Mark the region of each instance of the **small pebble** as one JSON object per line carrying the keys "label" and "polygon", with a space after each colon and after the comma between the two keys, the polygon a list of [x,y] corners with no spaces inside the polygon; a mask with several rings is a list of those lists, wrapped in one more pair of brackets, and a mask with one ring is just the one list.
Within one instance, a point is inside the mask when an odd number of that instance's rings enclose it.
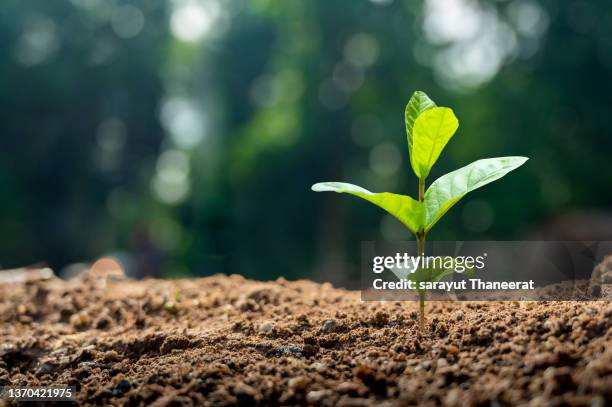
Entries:
{"label": "small pebble", "polygon": [[124,379],[117,383],[113,388],[112,392],[113,396],[117,397],[122,395],[131,389],[131,385],[130,382]]}
{"label": "small pebble", "polygon": [[445,398],[445,404],[449,406],[460,406],[461,404],[461,392],[459,389],[455,388],[450,390],[447,394]]}
{"label": "small pebble", "polygon": [[525,309],[530,310],[536,307],[536,302],[534,301],[521,301],[520,304],[522,309]]}
{"label": "small pebble", "polygon": [[353,382],[344,382],[340,384],[336,387],[336,391],[340,394],[342,394],[357,393],[360,387],[357,383]]}
{"label": "small pebble", "polygon": [[311,391],[307,393],[306,397],[306,401],[310,404],[315,404],[319,402],[329,395],[329,391],[327,390],[317,390],[315,391]]}
{"label": "small pebble", "polygon": [[319,372],[323,371],[326,369],[326,365],[323,363],[319,362],[315,362],[311,364],[310,367],[311,368]]}
{"label": "small pebble", "polygon": [[259,329],[260,334],[261,333],[268,334],[272,332],[274,328],[274,323],[271,321],[267,321],[263,323],[262,323]]}
{"label": "small pebble", "polygon": [[335,330],[337,325],[334,320],[325,320],[322,327],[322,332],[327,333],[331,333]]}
{"label": "small pebble", "polygon": [[298,376],[300,377],[295,377],[290,379],[288,382],[288,387],[294,390],[302,390],[306,388],[309,382],[307,378],[303,376]]}
{"label": "small pebble", "polygon": [[90,317],[89,316],[86,312],[79,312],[75,314],[73,314],[70,318],[70,323],[73,327],[78,328],[84,328],[88,327],[91,323],[92,322]]}
{"label": "small pebble", "polygon": [[277,356],[291,356],[302,357],[303,355],[303,349],[297,346],[281,346],[275,349],[274,349],[273,353]]}
{"label": "small pebble", "polygon": [[244,396],[253,397],[256,395],[256,390],[251,386],[245,383],[237,383],[234,387],[234,393],[238,395]]}

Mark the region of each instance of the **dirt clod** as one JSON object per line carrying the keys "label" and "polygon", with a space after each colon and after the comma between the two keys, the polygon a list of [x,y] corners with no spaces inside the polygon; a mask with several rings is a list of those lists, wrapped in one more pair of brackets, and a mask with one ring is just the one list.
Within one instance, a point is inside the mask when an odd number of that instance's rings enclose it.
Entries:
{"label": "dirt clod", "polygon": [[160,348],[160,353],[165,354],[169,353],[173,350],[178,349],[178,350],[182,349],[186,349],[190,345],[190,341],[187,337],[180,335],[173,335],[167,337],[162,344]]}

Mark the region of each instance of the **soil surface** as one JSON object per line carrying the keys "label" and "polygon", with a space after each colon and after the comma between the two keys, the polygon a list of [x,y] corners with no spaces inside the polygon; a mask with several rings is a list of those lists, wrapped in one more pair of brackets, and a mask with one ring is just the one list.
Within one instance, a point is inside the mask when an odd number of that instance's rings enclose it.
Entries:
{"label": "soil surface", "polygon": [[50,276],[43,278],[18,278],[0,283],[0,385],[76,385],[78,403],[84,405],[214,406],[298,405],[345,406],[445,405],[452,406],[612,406],[612,303],[608,301],[586,302],[428,302],[428,320],[425,332],[419,329],[416,303],[407,302],[361,302],[359,293],[305,281],[254,282],[238,276],[169,281],[159,280],[131,281],[116,273],[89,272],[67,282]]}

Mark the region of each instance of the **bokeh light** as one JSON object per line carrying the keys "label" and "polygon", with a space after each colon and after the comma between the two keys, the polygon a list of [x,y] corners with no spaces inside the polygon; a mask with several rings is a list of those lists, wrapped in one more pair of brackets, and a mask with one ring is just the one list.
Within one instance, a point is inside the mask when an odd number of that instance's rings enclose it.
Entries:
{"label": "bokeh light", "polygon": [[195,42],[200,40],[212,30],[214,24],[220,13],[219,4],[211,0],[206,1],[202,0],[173,0],[173,10],[170,22],[171,32],[177,39],[187,42]]}

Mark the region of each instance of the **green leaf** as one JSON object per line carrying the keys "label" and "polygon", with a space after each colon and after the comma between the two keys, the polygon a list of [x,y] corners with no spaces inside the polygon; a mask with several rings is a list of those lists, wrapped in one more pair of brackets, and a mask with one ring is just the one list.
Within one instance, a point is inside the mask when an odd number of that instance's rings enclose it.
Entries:
{"label": "green leaf", "polygon": [[436,106],[436,105],[423,91],[414,92],[407,105],[405,111],[405,122],[407,137],[409,156],[412,161],[413,135],[413,128],[416,120],[420,114]]}
{"label": "green leaf", "polygon": [[425,199],[424,203],[426,212],[425,232],[428,232],[439,219],[460,199],[465,195],[470,192],[502,177],[508,173],[524,164],[529,159],[525,157],[516,156],[514,157],[500,157],[478,160],[466,166],[442,176],[432,183],[425,194]]}
{"label": "green leaf", "polygon": [[422,113],[415,121],[413,131],[413,142],[411,158],[411,163],[414,171],[419,179],[425,179],[447,143],[457,130],[458,126],[458,121],[452,109],[444,107],[434,107]]}
{"label": "green leaf", "polygon": [[327,191],[331,191],[339,193],[348,193],[357,196],[370,202],[380,207],[395,217],[415,234],[424,226],[425,212],[423,205],[419,202],[408,196],[385,192],[381,193],[374,193],[355,185],[346,183],[334,182],[324,182],[312,185],[312,190],[318,192]]}

